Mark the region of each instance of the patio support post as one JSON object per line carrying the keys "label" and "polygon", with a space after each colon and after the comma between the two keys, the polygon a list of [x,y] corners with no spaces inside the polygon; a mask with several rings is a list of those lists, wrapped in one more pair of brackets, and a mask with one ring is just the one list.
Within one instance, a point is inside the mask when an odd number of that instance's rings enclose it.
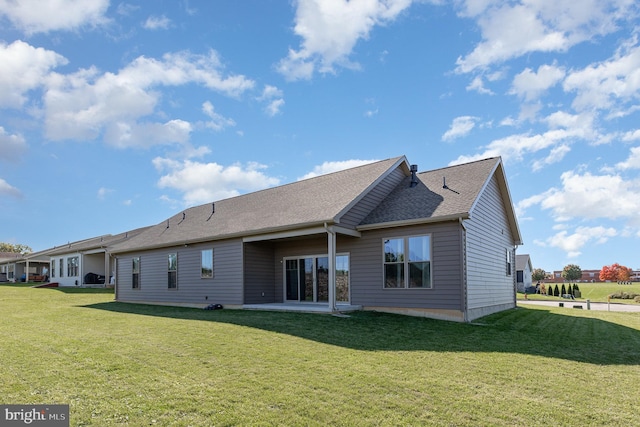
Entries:
{"label": "patio support post", "polygon": [[104,259],[105,265],[105,269],[104,267],[105,272],[105,276],[104,287],[108,287],[109,283],[110,269],[110,257],[109,252],[105,249],[104,255],[105,257],[105,261]]}
{"label": "patio support post", "polygon": [[28,283],[29,281],[29,261],[27,258],[26,263],[25,279],[25,283]]}
{"label": "patio support post", "polygon": [[336,251],[336,236],[334,231],[332,231],[325,223],[325,229],[327,230],[328,250],[328,292],[329,308],[331,312],[336,311],[336,269],[335,265]]}

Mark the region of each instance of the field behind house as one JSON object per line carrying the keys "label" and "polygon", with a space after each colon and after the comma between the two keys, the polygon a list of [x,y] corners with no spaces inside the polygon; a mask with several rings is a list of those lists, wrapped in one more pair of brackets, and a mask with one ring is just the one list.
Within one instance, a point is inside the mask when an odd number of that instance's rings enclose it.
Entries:
{"label": "field behind house", "polygon": [[1,344],[0,395],[4,404],[70,404],[71,426],[148,425],[203,426],[258,425],[326,426],[337,425],[533,426],[537,425],[624,426],[637,424],[639,415],[637,386],[640,382],[640,314],[556,309],[520,308],[484,318],[472,325],[359,311],[347,317],[312,314],[222,310],[212,311],[114,303],[111,291],[76,289],[36,289],[8,284],[0,287],[0,340]]}
{"label": "field behind house", "polygon": [[[584,300],[588,299],[593,302],[608,302],[607,296],[618,292],[624,292],[640,294],[640,283],[636,282],[630,285],[624,285],[608,282],[598,282],[594,283],[577,283],[581,293],[581,297],[579,299]],[[562,300],[562,297],[552,297],[544,295],[534,294],[530,294],[526,297],[529,299],[552,300]],[[612,299],[610,302],[632,304],[638,304],[632,299]],[[556,283],[544,284],[547,288],[550,286],[555,287]],[[524,298],[524,294],[519,293],[517,298],[522,299]],[[561,289],[563,283],[557,283],[558,287]]]}

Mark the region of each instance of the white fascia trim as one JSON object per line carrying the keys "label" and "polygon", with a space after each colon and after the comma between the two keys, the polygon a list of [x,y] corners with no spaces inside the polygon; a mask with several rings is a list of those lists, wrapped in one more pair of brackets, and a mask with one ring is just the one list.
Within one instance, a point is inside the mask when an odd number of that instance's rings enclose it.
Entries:
{"label": "white fascia trim", "polygon": [[362,231],[380,229],[389,228],[422,224],[443,222],[450,221],[458,221],[469,218],[468,212],[463,214],[457,214],[444,216],[440,216],[433,218],[425,218],[406,220],[395,221],[382,223],[359,226],[357,228],[358,231]]}

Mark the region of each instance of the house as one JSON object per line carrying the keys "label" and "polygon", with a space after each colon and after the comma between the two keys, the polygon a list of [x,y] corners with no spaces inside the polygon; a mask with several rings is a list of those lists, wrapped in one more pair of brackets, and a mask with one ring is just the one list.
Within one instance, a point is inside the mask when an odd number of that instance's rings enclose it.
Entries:
{"label": "house", "polygon": [[518,292],[525,292],[526,288],[533,286],[532,281],[532,274],[533,270],[531,260],[529,254],[524,254],[520,255],[516,255],[516,283]]}
{"label": "house", "polygon": [[0,253],[0,281],[5,282],[34,281],[45,281],[47,278],[47,270],[49,263],[49,259],[47,255],[47,251],[41,251],[26,254],[14,253]]}
{"label": "house", "polygon": [[515,249],[522,241],[501,159],[493,158],[421,173],[402,156],[190,208],[109,248],[116,259],[116,301],[201,307],[211,304],[222,304],[225,308],[278,309],[331,312],[356,309],[375,310],[467,322],[490,313],[515,307]]}
{"label": "house", "polygon": [[46,251],[48,256],[49,278],[60,286],[102,285],[109,284],[110,278],[114,276],[114,267],[112,257],[108,250],[109,246],[126,240],[144,231],[146,227],[114,235],[109,234],[97,237],[82,240],[55,247]]}

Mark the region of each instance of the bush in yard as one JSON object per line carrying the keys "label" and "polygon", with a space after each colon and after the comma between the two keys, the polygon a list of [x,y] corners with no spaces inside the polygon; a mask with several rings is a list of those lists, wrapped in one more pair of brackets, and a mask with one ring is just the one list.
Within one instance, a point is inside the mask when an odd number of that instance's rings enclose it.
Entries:
{"label": "bush in yard", "polygon": [[561,295],[563,295],[567,294],[567,293],[566,289],[565,284],[563,284],[561,290]]}
{"label": "bush in yard", "polygon": [[549,296],[553,296],[553,285],[552,287],[551,283],[547,289],[547,295]]}
{"label": "bush in yard", "polygon": [[559,289],[557,284],[556,283],[554,290],[554,296],[559,296],[560,294]]}
{"label": "bush in yard", "polygon": [[638,294],[631,292],[621,291],[617,291],[612,294],[609,295],[609,298],[614,299],[632,299],[637,302],[640,297],[640,294]]}

